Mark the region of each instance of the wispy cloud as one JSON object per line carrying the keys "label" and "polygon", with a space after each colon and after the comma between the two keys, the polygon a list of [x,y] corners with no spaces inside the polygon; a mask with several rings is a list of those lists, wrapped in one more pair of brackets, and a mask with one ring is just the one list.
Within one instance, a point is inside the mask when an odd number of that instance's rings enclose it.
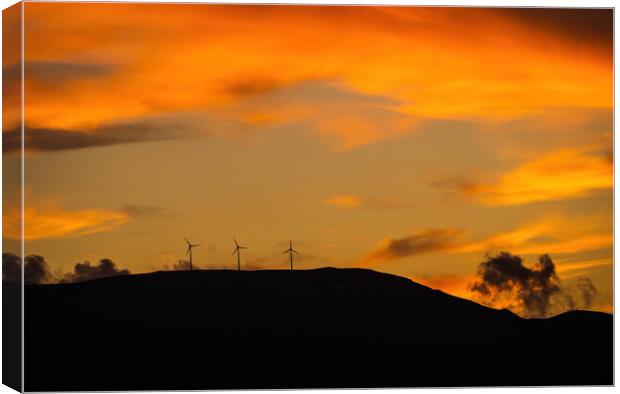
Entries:
{"label": "wispy cloud", "polygon": [[533,220],[515,228],[486,236],[468,237],[465,230],[453,228],[442,228],[419,230],[400,238],[390,237],[384,239],[376,248],[366,255],[364,261],[371,264],[381,263],[427,253],[477,253],[498,252],[506,250],[525,255],[546,253],[555,254],[567,254],[611,248],[613,244],[613,233],[611,229],[601,226],[602,216],[595,215],[566,217],[560,214],[549,215]]}
{"label": "wispy cloud", "polygon": [[228,116],[252,123],[255,128],[262,125],[289,125],[294,124],[322,140],[333,149],[343,151],[376,142],[392,139],[414,131],[426,120],[422,117],[406,113],[401,110],[402,102],[388,95],[372,94],[354,89],[342,80],[330,78],[319,79],[315,78],[285,85],[229,106],[226,111]]}
{"label": "wispy cloud", "polygon": [[[137,119],[106,124],[90,129],[79,130],[38,128],[28,127],[24,128],[24,147],[27,152],[46,152],[86,148],[140,142],[155,141],[193,137],[204,134],[204,127],[200,126],[199,116],[187,114],[166,117]],[[3,154],[18,153],[21,149],[21,129],[17,128],[3,132]]]}
{"label": "wispy cloud", "polygon": [[439,228],[419,231],[407,236],[400,238],[385,238],[381,243],[363,259],[370,264],[381,262],[390,261],[395,259],[451,249],[458,245],[456,239],[464,230],[452,228]]}
{"label": "wispy cloud", "polygon": [[510,250],[516,253],[523,254],[558,253],[573,253],[608,248],[613,244],[613,234],[611,230],[600,225],[602,217],[596,215],[592,216],[582,216],[566,217],[562,215],[548,215],[502,233],[485,237],[475,241],[461,243],[454,251],[463,252],[498,252],[502,250]]}
{"label": "wispy cloud", "polygon": [[[29,61],[24,63],[24,71],[29,81],[34,80],[39,83],[44,83],[52,85],[73,80],[92,78],[100,78],[110,74],[114,71],[115,66],[107,64],[80,63],[72,62],[42,61]],[[19,84],[21,79],[21,63],[17,63],[3,66],[3,76],[7,81],[7,86],[13,84]],[[12,85],[8,87],[12,90]]]}
{"label": "wispy cloud", "polygon": [[433,182],[433,186],[449,190],[472,198],[477,202],[484,205],[516,205],[529,203],[577,198],[587,196],[598,190],[610,190],[613,186],[613,161],[609,152],[593,151],[589,149],[572,148],[555,151],[516,167],[500,175],[495,181],[487,182],[476,180],[471,176],[454,177]]}
{"label": "wispy cloud", "polygon": [[563,278],[568,278],[576,276],[580,274],[593,268],[613,265],[613,260],[609,257],[603,257],[605,258],[585,259],[581,259],[577,261],[558,262],[557,267],[557,271],[562,274]]}
{"label": "wispy cloud", "polygon": [[[31,202],[24,210],[25,239],[30,240],[53,238],[75,237],[112,230],[118,226],[127,222],[133,217],[153,214],[159,212],[159,208],[150,206],[130,205],[115,210],[109,209],[87,209],[71,210],[63,207],[55,201]],[[21,213],[19,209],[14,207],[10,207],[3,213],[3,236],[13,239],[21,239]]]}
{"label": "wispy cloud", "polygon": [[155,215],[162,212],[162,208],[158,206],[145,205],[131,204],[127,204],[121,208],[121,212],[122,211],[126,213],[132,217],[141,216],[148,216]]}
{"label": "wispy cloud", "polygon": [[394,209],[410,207],[410,205],[403,202],[391,199],[371,197],[365,197],[350,195],[338,195],[322,200],[323,205],[326,205],[345,209],[358,208]]}

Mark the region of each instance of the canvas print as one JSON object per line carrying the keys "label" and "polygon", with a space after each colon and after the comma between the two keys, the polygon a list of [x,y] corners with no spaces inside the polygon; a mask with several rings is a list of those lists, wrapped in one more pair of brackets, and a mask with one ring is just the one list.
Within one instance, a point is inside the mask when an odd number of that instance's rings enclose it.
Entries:
{"label": "canvas print", "polygon": [[613,385],[613,10],[580,8],[491,8],[467,7],[21,2],[3,11],[3,383],[19,391],[82,391],[505,386]]}

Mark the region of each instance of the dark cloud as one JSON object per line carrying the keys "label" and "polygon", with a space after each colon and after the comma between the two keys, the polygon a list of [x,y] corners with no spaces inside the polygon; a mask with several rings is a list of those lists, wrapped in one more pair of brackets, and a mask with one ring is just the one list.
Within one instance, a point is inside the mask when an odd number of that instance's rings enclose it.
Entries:
{"label": "dark cloud", "polygon": [[251,78],[238,81],[230,85],[225,89],[226,93],[236,96],[240,96],[240,97],[257,95],[278,89],[283,85],[281,83],[273,79],[256,77],[258,78]]}
{"label": "dark cloud", "polygon": [[[164,269],[166,270],[179,271],[185,271],[190,269],[188,260],[182,260],[182,259],[175,263],[170,266],[168,265],[164,265]],[[201,270],[201,268],[195,264],[193,262],[192,265],[192,269],[195,270]]]}
{"label": "dark cloud", "polygon": [[[110,74],[116,67],[104,64],[94,64],[63,62],[32,61],[24,63],[24,74],[25,78],[39,82],[48,83],[64,82],[73,79],[95,78]],[[3,67],[3,79],[10,83],[13,81],[19,81],[21,76],[21,64],[17,63]]]}
{"label": "dark cloud", "polygon": [[50,273],[48,264],[42,256],[36,255],[30,255],[25,258],[24,272],[25,284],[40,284],[51,283],[55,281],[54,276]]}
{"label": "dark cloud", "polygon": [[534,29],[542,30],[564,39],[604,49],[611,57],[613,46],[613,9],[559,8],[501,8],[496,11],[509,17]]}
{"label": "dark cloud", "polygon": [[447,250],[454,246],[454,238],[460,234],[462,230],[450,228],[442,228],[438,229],[430,229],[419,232],[403,238],[387,239],[383,241],[380,246],[369,254],[366,259],[373,261],[386,261],[398,258],[411,256],[443,250]]}
{"label": "dark cloud", "polygon": [[[83,263],[77,263],[74,267],[74,271],[65,275],[60,280],[50,272],[49,265],[43,257],[38,255],[30,255],[25,258],[24,280],[26,284],[40,284],[63,283],[76,282],[113,276],[130,274],[130,270],[118,268],[114,262],[109,259],[103,259],[96,265],[92,265],[87,261]],[[3,280],[19,283],[21,280],[21,264],[20,257],[12,253],[3,253]]]}
{"label": "dark cloud", "polygon": [[581,277],[582,278],[577,278],[576,284],[567,288],[565,292],[564,300],[569,310],[581,308],[587,309],[591,307],[598,294],[597,290],[590,279]]}
{"label": "dark cloud", "polygon": [[122,207],[121,210],[126,213],[131,217],[146,216],[154,215],[160,213],[163,209],[160,207],[143,205],[129,204]]}
{"label": "dark cloud", "polygon": [[19,256],[12,253],[2,253],[2,268],[3,280],[8,281],[15,283],[21,283],[21,262]]}
{"label": "dark cloud", "polygon": [[[30,255],[25,257],[24,274],[25,285],[54,283],[56,280],[49,270],[49,265],[42,256],[36,255]],[[21,260],[19,256],[11,253],[3,253],[3,280],[19,283],[21,282]]]}
{"label": "dark cloud", "polygon": [[487,255],[485,260],[478,267],[478,279],[470,285],[470,290],[476,294],[482,302],[492,306],[498,302],[509,302],[508,308],[529,317],[545,317],[552,313],[568,309],[576,309],[579,305],[589,309],[597,292],[591,281],[582,277],[574,288],[563,288],[557,275],[554,263],[549,255],[541,255],[536,265],[530,268],[525,266],[521,257],[503,251],[496,255]]}
{"label": "dark cloud", "polygon": [[[264,256],[253,257],[251,256],[246,259],[242,259],[241,266],[241,270],[257,270],[290,269],[289,257],[288,253],[283,254],[281,253],[275,253],[268,257]],[[319,261],[323,264],[329,264],[329,259],[322,258],[318,256],[304,251],[298,255],[296,254],[293,255],[295,269],[307,269],[310,261]],[[299,248],[294,245],[294,249],[299,250]],[[286,247],[288,250],[288,245]]]}
{"label": "dark cloud", "polygon": [[486,260],[479,265],[478,270],[479,279],[471,285],[471,290],[479,295],[484,299],[494,302],[500,297],[507,294],[514,297],[527,315],[538,317],[544,317],[549,309],[551,296],[560,293],[559,280],[556,273],[554,264],[548,255],[541,255],[535,268],[527,268],[520,257],[506,252],[502,252],[494,256],[487,256]]}
{"label": "dark cloud", "polygon": [[256,260],[249,260],[242,264],[242,269],[249,270],[254,270],[269,269],[270,266],[257,258]]}
{"label": "dark cloud", "polygon": [[98,265],[91,265],[91,263],[87,261],[81,263],[77,263],[74,267],[74,271],[65,275],[65,276],[61,281],[61,283],[72,282],[78,282],[121,275],[126,275],[130,274],[130,271],[126,269],[119,269],[114,262],[109,259],[103,259],[99,261]]}
{"label": "dark cloud", "polygon": [[473,176],[470,174],[462,174],[460,175],[454,175],[446,176],[435,179],[429,180],[429,185],[437,189],[444,190],[444,191],[462,193],[466,194],[474,190],[479,187],[479,182],[473,179]]}
{"label": "dark cloud", "polygon": [[[185,138],[198,134],[189,119],[177,118],[169,119],[145,119],[128,122],[103,125],[92,130],[86,131],[25,127],[24,132],[24,146],[27,151],[36,152],[57,151],[102,146],[107,146],[117,144]],[[21,130],[18,128],[3,132],[3,150],[4,154],[19,152],[21,148]]]}
{"label": "dark cloud", "polygon": [[427,180],[428,185],[442,193],[446,198],[460,198],[463,196],[469,196],[480,192],[484,184],[483,179],[488,179],[488,174],[482,174],[469,171],[453,174],[447,174],[431,176]]}

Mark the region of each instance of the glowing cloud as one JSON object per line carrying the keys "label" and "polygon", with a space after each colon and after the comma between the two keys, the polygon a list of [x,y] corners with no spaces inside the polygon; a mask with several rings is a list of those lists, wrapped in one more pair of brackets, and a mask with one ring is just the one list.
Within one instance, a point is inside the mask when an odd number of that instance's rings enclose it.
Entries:
{"label": "glowing cloud", "polygon": [[613,163],[609,155],[603,155],[597,152],[592,153],[585,149],[573,148],[551,152],[542,157],[523,164],[503,174],[493,183],[480,183],[467,179],[455,179],[435,185],[450,188],[473,198],[478,202],[485,205],[514,205],[545,201],[584,197],[597,190],[611,189],[613,185]]}
{"label": "glowing cloud", "polygon": [[558,273],[564,273],[563,278],[567,278],[579,275],[579,274],[592,268],[606,266],[610,266],[614,263],[611,258],[600,258],[598,259],[586,259],[578,261],[570,262],[558,263],[557,268]]}
{"label": "glowing cloud", "polygon": [[[66,210],[55,203],[45,203],[25,208],[24,212],[25,240],[31,240],[51,238],[73,237],[105,231],[109,230],[128,221],[130,216],[125,212],[118,211],[95,209],[72,211]],[[21,214],[19,209],[9,209],[3,216],[4,236],[14,239],[20,239],[20,222]]]}
{"label": "glowing cloud", "polygon": [[460,252],[498,252],[502,250],[508,250],[520,254],[561,253],[573,253],[608,248],[613,244],[613,234],[611,230],[601,226],[601,217],[597,216],[583,217],[566,217],[559,215],[549,215],[543,218],[525,224],[515,229],[481,239],[481,240],[462,244],[453,250]]}
{"label": "glowing cloud", "polygon": [[564,217],[560,215],[550,215],[543,218],[525,224],[515,229],[501,232],[500,234],[483,237],[473,241],[463,240],[465,231],[451,228],[432,229],[415,232],[411,235],[400,238],[386,238],[371,252],[365,257],[365,261],[373,263],[380,263],[426,253],[476,253],[499,252],[505,250],[520,254],[561,253],[574,253],[609,248],[613,245],[613,232],[609,229],[601,226],[601,217],[594,216],[586,217]]}
{"label": "glowing cloud", "polygon": [[323,200],[322,203],[325,205],[346,209],[355,208],[369,208],[386,209],[405,208],[410,205],[401,202],[388,199],[380,198],[362,197],[350,195],[338,195]]}
{"label": "glowing cloud", "polygon": [[323,200],[323,204],[334,206],[340,208],[353,208],[358,207],[362,205],[362,201],[359,197],[348,195],[341,195],[333,197]]}
{"label": "glowing cloud", "polygon": [[[510,118],[552,108],[592,107],[611,108],[613,101],[613,65],[611,41],[607,36],[574,36],[562,21],[568,11],[556,10],[553,24],[530,20],[513,11],[474,8],[267,6],[76,3],[31,3],[25,9],[26,64],[31,73],[24,86],[27,100],[26,126],[38,130],[105,132],[104,125],[140,121],[144,118],[182,112],[218,113],[234,123],[264,123],[284,119],[293,122],[310,118],[316,135],[335,139],[335,146],[343,150],[409,132],[419,119],[432,118],[453,119]],[[338,81],[351,92],[390,99],[366,104],[342,96],[332,112],[325,109],[302,114],[293,106],[282,111],[242,110],[244,102],[297,84],[322,80]],[[604,10],[592,15],[582,15],[583,23],[596,24],[611,32],[612,11]],[[14,129],[19,123],[19,113],[8,113],[3,123],[5,131]],[[5,73],[15,64],[4,62]]]}

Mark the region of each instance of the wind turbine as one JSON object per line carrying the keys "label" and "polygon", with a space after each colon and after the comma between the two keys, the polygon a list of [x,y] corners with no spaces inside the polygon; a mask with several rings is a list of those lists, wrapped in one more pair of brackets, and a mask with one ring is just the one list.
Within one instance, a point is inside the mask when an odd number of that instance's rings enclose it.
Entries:
{"label": "wind turbine", "polygon": [[289,249],[283,252],[282,255],[289,253],[290,261],[290,266],[291,272],[293,269],[293,253],[300,255],[297,251],[293,249],[292,244],[292,240],[289,240]]}
{"label": "wind turbine", "polygon": [[240,250],[243,249],[248,249],[247,247],[241,246],[238,243],[234,237],[233,239],[236,247],[233,253],[233,255],[237,254],[238,270],[239,272],[240,270]]}
{"label": "wind turbine", "polygon": [[188,246],[187,250],[185,255],[187,256],[189,253],[189,266],[190,272],[192,269],[192,248],[197,247],[202,245],[198,244],[191,244],[190,242],[186,237],[185,240]]}

